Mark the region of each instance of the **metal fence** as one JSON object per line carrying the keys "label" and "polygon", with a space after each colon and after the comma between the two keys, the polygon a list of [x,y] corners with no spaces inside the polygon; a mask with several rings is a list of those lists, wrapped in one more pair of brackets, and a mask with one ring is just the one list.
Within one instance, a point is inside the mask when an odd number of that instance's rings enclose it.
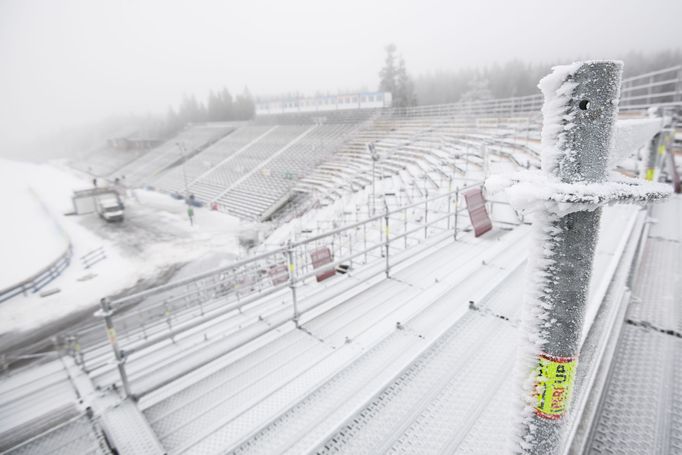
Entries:
{"label": "metal fence", "polygon": [[5,289],[0,290],[0,303],[20,294],[26,296],[29,292],[36,293],[60,275],[64,269],[69,266],[72,258],[73,250],[70,240],[64,252],[59,255],[54,261],[30,277]]}
{"label": "metal fence", "polygon": [[[392,117],[471,117],[486,118],[519,116],[523,114],[539,113],[543,103],[543,98],[541,94],[518,97],[424,106],[385,109],[384,115]],[[676,106],[682,106],[682,64],[672,67],[628,78],[622,81],[619,108],[621,112],[646,109],[653,106],[669,107]]]}
{"label": "metal fence", "polygon": [[[452,181],[447,191],[434,196],[425,195],[421,200],[390,209],[388,203],[372,217],[368,212],[361,220],[336,227],[337,222],[331,222],[331,230],[317,235],[302,233],[305,238],[217,269],[115,300],[104,300],[101,315],[106,319],[107,331],[100,325],[83,330],[71,338],[72,352],[77,362],[89,370],[103,366],[110,362],[112,344],[122,377],[122,384],[127,393],[132,394],[127,381],[124,364],[134,359],[137,353],[160,343],[171,340],[230,313],[239,312],[249,305],[276,293],[288,302],[289,314],[276,323],[271,323],[266,332],[292,321],[298,325],[301,314],[314,308],[308,305],[301,311],[297,293],[301,286],[329,273],[352,273],[360,266],[373,265],[377,273],[390,277],[392,268],[407,260],[422,249],[412,248],[425,242],[457,238],[458,234],[470,229],[468,217],[461,218],[466,209],[460,202],[460,193],[465,189],[482,185],[482,182],[461,182]],[[326,262],[318,263],[315,258],[321,252],[329,256]],[[153,390],[134,390],[137,397]],[[489,201],[489,206],[505,203],[500,201]],[[349,218],[361,216],[356,212],[349,214]]]}

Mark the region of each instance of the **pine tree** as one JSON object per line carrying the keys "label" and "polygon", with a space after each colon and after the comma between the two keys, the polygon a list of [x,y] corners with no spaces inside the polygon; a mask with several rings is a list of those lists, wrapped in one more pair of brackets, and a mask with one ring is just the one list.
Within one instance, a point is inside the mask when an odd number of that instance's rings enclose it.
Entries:
{"label": "pine tree", "polygon": [[223,121],[233,120],[234,116],[233,98],[228,89],[224,87],[220,94],[220,114],[219,119]]}
{"label": "pine tree", "polygon": [[245,87],[243,93],[237,96],[235,100],[234,106],[235,116],[234,115],[235,120],[248,120],[252,119],[255,113],[255,105],[252,97],[247,87]]}
{"label": "pine tree", "polygon": [[404,58],[400,56],[399,63],[396,75],[396,93],[394,97],[393,105],[397,107],[405,107],[414,106],[417,104],[417,100],[414,87],[414,83],[408,75]]}
{"label": "pine tree", "polygon": [[396,94],[396,78],[395,57],[396,47],[394,44],[390,44],[385,47],[386,53],[386,57],[384,66],[379,73],[380,81],[379,90],[385,92],[390,92],[394,97]]}
{"label": "pine tree", "polygon": [[221,121],[221,101],[220,97],[211,90],[208,96],[207,105],[208,113],[207,114],[208,121]]}
{"label": "pine tree", "polygon": [[489,83],[487,79],[481,78],[477,78],[472,80],[468,83],[469,89],[461,96],[461,101],[467,102],[488,100],[493,98],[493,95],[489,87]]}

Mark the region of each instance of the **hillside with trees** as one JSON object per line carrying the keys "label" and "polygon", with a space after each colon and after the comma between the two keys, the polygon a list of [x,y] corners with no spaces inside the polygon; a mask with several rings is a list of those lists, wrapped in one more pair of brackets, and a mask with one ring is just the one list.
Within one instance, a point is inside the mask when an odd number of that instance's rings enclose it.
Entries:
{"label": "hillside with trees", "polygon": [[[494,98],[502,98],[538,94],[537,83],[544,75],[548,74],[552,66],[566,62],[540,63],[530,63],[519,60],[511,60],[502,64],[495,64],[479,68],[466,67],[454,70],[439,70],[422,74],[415,78],[414,87],[419,104],[424,105],[438,104]],[[625,62],[624,73],[625,78],[677,65],[682,63],[682,50],[676,49],[650,54],[644,54],[640,52],[630,52],[618,58]]]}

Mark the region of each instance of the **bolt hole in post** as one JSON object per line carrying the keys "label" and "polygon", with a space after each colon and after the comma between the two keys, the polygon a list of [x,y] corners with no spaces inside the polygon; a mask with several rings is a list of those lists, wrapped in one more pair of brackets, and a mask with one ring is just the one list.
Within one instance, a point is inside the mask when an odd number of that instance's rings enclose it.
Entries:
{"label": "bolt hole in post", "polygon": [[579,109],[584,110],[588,110],[590,107],[590,101],[585,99],[584,99],[579,102]]}

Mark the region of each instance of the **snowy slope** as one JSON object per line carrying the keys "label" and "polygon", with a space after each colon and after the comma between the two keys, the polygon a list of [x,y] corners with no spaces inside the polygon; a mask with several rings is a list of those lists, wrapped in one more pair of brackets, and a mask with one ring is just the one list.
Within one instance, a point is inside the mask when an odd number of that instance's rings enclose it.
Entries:
{"label": "snowy slope", "polygon": [[[157,193],[140,191],[126,199],[126,220],[122,223],[106,223],[94,214],[79,216],[64,216],[72,210],[71,196],[73,191],[88,188],[91,184],[58,165],[37,165],[3,160],[0,167],[3,173],[12,177],[3,178],[2,204],[10,209],[13,217],[4,217],[0,233],[2,251],[2,282],[8,284],[23,276],[19,271],[19,263],[27,270],[38,270],[69,237],[73,246],[73,261],[61,276],[48,285],[46,289],[60,289],[58,293],[42,298],[38,295],[18,296],[0,305],[0,335],[14,331],[22,331],[38,327],[83,309],[95,306],[101,298],[115,293],[134,285],[141,279],[153,278],[174,264],[184,264],[209,255],[214,262],[217,253],[224,261],[239,254],[238,235],[243,226],[235,218],[201,209],[195,209],[195,224],[190,225],[183,203]],[[107,258],[90,269],[86,269],[80,257],[98,247],[103,247]]]}
{"label": "snowy slope", "polygon": [[0,194],[5,195],[2,208],[3,214],[0,226],[0,289],[5,289],[16,283],[27,279],[59,257],[68,248],[68,239],[32,190],[21,178],[21,174],[14,171],[14,164],[0,159]]}

